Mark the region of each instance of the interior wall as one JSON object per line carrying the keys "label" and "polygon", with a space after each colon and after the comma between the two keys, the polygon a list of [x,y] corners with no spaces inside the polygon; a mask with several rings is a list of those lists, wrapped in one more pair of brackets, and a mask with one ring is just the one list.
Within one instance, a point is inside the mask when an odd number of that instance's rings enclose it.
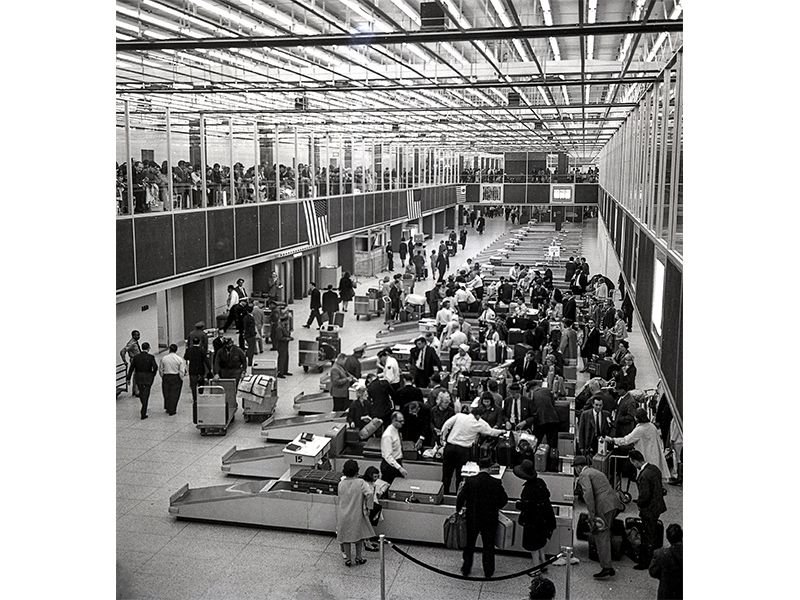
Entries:
{"label": "interior wall", "polygon": [[167,291],[167,331],[168,343],[178,343],[184,340],[189,331],[184,331],[184,318],[183,287],[177,287]]}
{"label": "interior wall", "polygon": [[213,277],[213,294],[215,311],[215,315],[221,314],[225,312],[227,301],[227,285],[236,285],[236,280],[240,278],[245,280],[245,288],[248,293],[252,293],[252,268],[249,267],[237,270]]}
{"label": "interior wall", "polygon": [[135,329],[140,331],[141,335],[140,342],[149,342],[153,353],[157,352],[158,334],[157,299],[156,294],[155,293],[136,299],[116,304],[116,348],[115,353],[119,363],[119,350],[130,340],[130,332]]}
{"label": "interior wall", "polygon": [[319,266],[335,266],[339,264],[338,257],[338,243],[332,243],[319,247]]}

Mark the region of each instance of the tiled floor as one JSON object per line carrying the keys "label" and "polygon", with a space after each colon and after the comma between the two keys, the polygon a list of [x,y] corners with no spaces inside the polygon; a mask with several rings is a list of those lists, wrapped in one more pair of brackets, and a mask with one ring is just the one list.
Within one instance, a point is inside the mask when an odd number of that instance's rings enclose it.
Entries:
{"label": "tiled floor", "polygon": [[[307,599],[380,598],[378,554],[367,553],[368,564],[350,569],[344,568],[334,537],[237,526],[177,521],[167,513],[169,496],[187,482],[192,488],[236,481],[221,472],[221,455],[233,445],[244,448],[262,445],[259,425],[236,419],[225,437],[201,437],[191,421],[191,394],[185,384],[176,417],[168,417],[162,408],[162,396],[158,384],[151,395],[149,420],[138,420],[139,400],[122,394],[117,400],[117,562],[119,599],[162,600],[300,598]],[[468,582],[436,576],[387,549],[386,562],[387,597],[394,599],[417,598],[472,600],[508,600],[526,597],[529,579],[525,577],[499,582]],[[657,582],[644,573],[632,570],[629,558],[620,562],[614,581],[597,582],[590,576],[598,567],[588,559],[588,545],[578,541],[574,549],[582,564],[572,567],[571,592],[572,599],[649,598],[656,596]],[[317,331],[300,328],[308,315],[307,301],[294,305],[296,331],[290,351],[294,376],[280,381],[276,417],[293,416],[292,401],[297,393],[318,391],[319,374],[305,374],[296,364],[298,339],[314,339]],[[364,341],[373,342],[383,319],[354,320],[351,309],[341,334],[343,352]],[[455,269],[508,229],[504,220],[489,219],[483,237],[470,230],[465,252],[460,252],[451,263]],[[631,337],[631,349],[637,357],[639,387],[654,387],[658,377],[636,326]],[[409,552],[424,560],[455,573],[460,565],[460,553],[439,547],[409,546]],[[665,524],[682,521],[682,489],[670,488],[667,503],[669,510],[662,518]],[[597,226],[591,223],[584,224],[584,254],[590,264],[601,264],[596,252]],[[514,572],[531,565],[525,557],[497,556],[497,575]],[[555,582],[559,598],[564,597],[564,567],[550,567],[548,576]],[[371,286],[376,280],[361,280],[360,286]],[[431,280],[417,290],[430,289]]]}

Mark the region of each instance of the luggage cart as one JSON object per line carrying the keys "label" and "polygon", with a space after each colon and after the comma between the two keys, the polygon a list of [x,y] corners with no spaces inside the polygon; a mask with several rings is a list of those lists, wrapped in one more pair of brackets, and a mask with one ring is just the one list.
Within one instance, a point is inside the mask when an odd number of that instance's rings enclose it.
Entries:
{"label": "luggage cart", "polygon": [[320,360],[320,355],[319,342],[316,340],[311,341],[307,340],[299,340],[298,365],[303,367],[304,372],[308,372],[309,368],[317,369],[320,373],[324,370],[324,365]]}
{"label": "luggage cart", "polygon": [[226,435],[228,427],[234,419],[237,408],[235,392],[232,403],[225,387],[221,385],[212,385],[208,386],[198,386],[197,413],[197,422],[196,426],[203,437],[209,433],[217,435]]}
{"label": "luggage cart", "polygon": [[263,376],[267,378],[266,387],[264,396],[257,396],[251,393],[247,393],[242,390],[237,390],[237,400],[241,400],[243,418],[245,422],[249,422],[253,420],[260,423],[273,415],[278,398],[277,389],[277,379],[272,376]]}
{"label": "luggage cart", "polygon": [[360,316],[365,316],[366,320],[370,320],[372,316],[380,316],[382,312],[380,305],[381,304],[380,300],[366,296],[354,296],[354,314],[356,315],[356,319],[359,320]]}

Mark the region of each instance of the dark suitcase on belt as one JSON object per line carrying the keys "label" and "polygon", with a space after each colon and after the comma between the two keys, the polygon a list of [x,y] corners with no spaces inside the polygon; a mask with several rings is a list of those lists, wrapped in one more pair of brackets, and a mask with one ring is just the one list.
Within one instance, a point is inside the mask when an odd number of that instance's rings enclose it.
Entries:
{"label": "dark suitcase on belt", "polygon": [[[634,542],[641,540],[642,523],[640,517],[626,517],[624,523],[624,529],[623,533],[625,542],[624,547],[624,551],[633,561],[639,562],[639,557],[640,547]],[[653,549],[663,548],[664,538],[664,527],[662,521],[658,519],[656,529],[656,538],[653,542]]]}
{"label": "dark suitcase on belt", "polygon": [[379,438],[372,437],[364,443],[363,452],[363,456],[366,458],[381,458],[381,439]]}
{"label": "dark suitcase on belt", "polygon": [[547,471],[548,461],[550,450],[548,444],[542,444],[540,443],[536,450],[534,457],[534,466],[537,473]]}
{"label": "dark suitcase on belt", "polygon": [[522,344],[524,341],[524,334],[523,330],[515,327],[508,330],[508,344]]}
{"label": "dark suitcase on belt", "polygon": [[418,452],[415,447],[415,443],[411,441],[401,441],[402,446],[403,460],[417,460],[419,457]]}
{"label": "dark suitcase on belt", "polygon": [[304,469],[296,472],[291,478],[291,484],[292,490],[331,495],[338,495],[338,484],[343,476],[342,473],[331,471],[325,471],[317,469]]}
{"label": "dark suitcase on belt", "polygon": [[388,499],[412,503],[431,504],[436,505],[441,504],[443,499],[443,486],[440,481],[418,480],[399,477],[392,482],[387,492]]}
{"label": "dark suitcase on belt", "polygon": [[555,409],[559,417],[559,432],[569,432],[571,424],[570,421],[570,401],[566,400],[555,400]]}
{"label": "dark suitcase on belt", "polygon": [[499,439],[495,447],[496,461],[499,465],[505,466],[509,468],[516,466],[520,462],[518,453],[516,449],[516,443],[512,435],[510,440],[503,438]]}

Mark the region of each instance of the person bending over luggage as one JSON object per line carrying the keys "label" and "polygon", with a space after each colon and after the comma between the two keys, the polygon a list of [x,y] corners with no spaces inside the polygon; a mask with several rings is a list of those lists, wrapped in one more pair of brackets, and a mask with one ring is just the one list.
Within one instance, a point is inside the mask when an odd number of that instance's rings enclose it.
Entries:
{"label": "person bending over luggage", "polygon": [[526,420],[525,423],[528,427],[533,426],[533,435],[540,441],[547,440],[547,444],[552,448],[557,447],[558,440],[559,418],[555,406],[555,397],[550,389],[542,387],[538,381],[532,382],[533,390],[531,403],[534,415],[533,417]]}
{"label": "person bending over luggage", "polygon": [[331,395],[333,399],[333,411],[342,411],[347,408],[349,399],[349,387],[358,380],[345,370],[344,363],[346,359],[346,354],[340,353],[336,358],[330,372],[331,391]]}
{"label": "person bending over luggage", "polygon": [[660,581],[657,594],[657,600],[677,600],[683,598],[683,578],[682,529],[680,525],[673,523],[666,528],[666,537],[671,547],[656,550],[649,568],[649,574]]}
{"label": "person bending over luggage", "polygon": [[508,501],[508,497],[500,480],[493,477],[488,473],[492,460],[485,456],[479,462],[480,472],[476,475],[466,478],[464,485],[459,491],[456,502],[456,512],[465,511],[465,516],[467,533],[461,572],[464,576],[469,576],[471,572],[476,541],[480,533],[482,544],[482,564],[485,577],[492,577],[495,569],[495,538],[498,525],[498,514]]}
{"label": "person bending over luggage", "polygon": [[360,430],[366,425],[370,423],[373,417],[371,417],[372,407],[370,400],[367,394],[367,389],[365,384],[359,382],[356,385],[356,399],[352,401],[348,410],[347,419],[348,426],[352,429]]}
{"label": "person bending over luggage", "polygon": [[353,564],[351,545],[355,545],[355,565],[361,565],[367,562],[362,556],[364,540],[376,536],[367,516],[374,505],[374,489],[365,481],[357,477],[359,469],[357,461],[351,459],[346,461],[342,470],[344,477],[339,483],[336,503],[337,509],[337,540],[340,544],[343,555],[345,565],[349,567]]}
{"label": "person bending over luggage", "polygon": [[425,446],[432,447],[431,422],[431,410],[420,401],[412,401],[404,406],[401,410],[404,416],[405,420],[402,436],[403,440],[413,442],[419,452]]}
{"label": "person bending over luggage", "polygon": [[461,468],[468,462],[470,448],[478,439],[480,435],[497,437],[503,434],[504,430],[492,428],[482,417],[485,411],[480,405],[470,409],[470,414],[459,413],[450,418],[444,423],[440,437],[441,443],[444,447],[443,458],[443,493],[450,494],[450,485],[454,472],[456,480],[456,491],[461,483]]}
{"label": "person bending over luggage", "polygon": [[574,472],[577,477],[577,484],[580,488],[587,508],[590,526],[597,550],[601,571],[593,575],[597,580],[616,575],[612,565],[611,546],[611,527],[618,513],[624,510],[624,506],[609,482],[605,474],[589,465],[588,459],[584,456],[576,456],[573,461]]}
{"label": "person bending over luggage", "polygon": [[407,477],[408,473],[406,469],[402,466],[403,459],[402,444],[400,433],[405,421],[403,414],[399,411],[393,411],[391,418],[391,422],[382,435],[381,440],[381,453],[382,459],[380,464],[381,478],[389,484],[397,477]]}
{"label": "person bending over luggage", "polygon": [[393,408],[392,394],[389,383],[384,379],[379,377],[374,374],[370,374],[367,379],[367,392],[371,402],[371,409],[370,416],[374,418],[378,418],[382,419],[384,428],[388,427],[391,422],[391,416]]}

